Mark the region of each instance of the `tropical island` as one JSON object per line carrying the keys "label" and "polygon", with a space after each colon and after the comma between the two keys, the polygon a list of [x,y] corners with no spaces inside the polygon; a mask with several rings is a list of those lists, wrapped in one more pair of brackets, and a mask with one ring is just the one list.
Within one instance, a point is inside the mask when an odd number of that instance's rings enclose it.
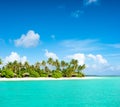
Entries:
{"label": "tropical island", "polygon": [[[85,64],[81,65],[78,65],[78,60],[73,59],[69,62],[65,62],[64,60],[60,61],[58,59],[54,60],[52,59],[54,58],[48,58],[48,60],[46,61],[44,60],[40,62],[36,62],[35,64],[31,65],[26,61],[23,65],[23,63],[17,61],[11,62],[9,62],[1,68],[0,69],[0,77],[3,78],[16,78],[31,77],[35,78],[40,77],[51,77],[55,78],[68,77],[83,77],[86,75],[83,72],[83,71],[86,67]],[[2,64],[2,60],[0,58],[0,65]]]}

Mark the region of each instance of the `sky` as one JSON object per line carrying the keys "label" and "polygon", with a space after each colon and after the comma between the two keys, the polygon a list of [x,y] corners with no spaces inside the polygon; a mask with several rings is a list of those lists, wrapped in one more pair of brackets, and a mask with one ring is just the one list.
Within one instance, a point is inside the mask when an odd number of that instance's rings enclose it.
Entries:
{"label": "sky", "polygon": [[0,57],[5,65],[8,62],[16,60],[23,63],[28,60],[32,64],[38,61],[45,60],[50,57],[54,59],[64,60],[68,61],[73,58],[78,60],[79,65],[86,64],[87,68],[84,72],[88,75],[120,75],[120,37],[119,39],[120,33],[120,0],[28,0],[0,0]]}

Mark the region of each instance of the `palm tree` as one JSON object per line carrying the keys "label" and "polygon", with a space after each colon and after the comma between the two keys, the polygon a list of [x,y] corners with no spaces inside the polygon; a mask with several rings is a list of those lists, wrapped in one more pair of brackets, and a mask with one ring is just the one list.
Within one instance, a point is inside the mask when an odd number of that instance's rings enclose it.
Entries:
{"label": "palm tree", "polygon": [[78,72],[80,72],[86,68],[86,65],[84,63],[81,67],[81,65],[78,66]]}
{"label": "palm tree", "polygon": [[46,62],[43,60],[41,64],[41,65],[45,67],[46,66]]}
{"label": "palm tree", "polygon": [[50,69],[49,69],[51,73],[52,69],[51,69],[54,65],[54,60],[52,58],[48,58],[47,64],[48,62],[48,67],[50,67]]}
{"label": "palm tree", "polygon": [[53,65],[53,60],[50,56],[50,59],[49,57],[47,62],[49,65]]}
{"label": "palm tree", "polygon": [[45,69],[46,63],[43,59],[43,61],[41,63],[43,69]]}
{"label": "palm tree", "polygon": [[56,68],[56,70],[60,70],[60,63],[57,58],[55,62],[54,63],[54,64]]}
{"label": "palm tree", "polygon": [[18,63],[19,71],[21,71],[21,70],[23,66],[24,65],[20,62]]}
{"label": "palm tree", "polygon": [[16,59],[13,63],[13,72],[16,73],[17,73],[18,69],[18,63]]}
{"label": "palm tree", "polygon": [[26,61],[24,64],[25,69],[28,69],[29,67],[29,63]]}
{"label": "palm tree", "polygon": [[12,62],[8,62],[6,66],[7,69],[9,69],[13,70],[13,66]]}
{"label": "palm tree", "polygon": [[83,70],[87,67],[86,66],[84,63],[81,67],[81,65],[78,66],[78,75],[81,75],[83,78],[84,74],[82,71]]}
{"label": "palm tree", "polygon": [[[0,58],[0,65],[2,65],[2,60]],[[1,68],[0,66],[0,70],[1,72]]]}
{"label": "palm tree", "polygon": [[18,72],[17,70],[17,74],[19,77],[23,68],[23,66],[22,62],[20,62],[17,64],[18,70],[17,68]]}
{"label": "palm tree", "polygon": [[35,68],[38,69],[40,69],[40,64],[41,66],[40,62],[36,62],[35,64]]}
{"label": "palm tree", "polygon": [[66,65],[65,60],[64,62],[62,59],[61,64],[62,69],[64,69],[64,68]]}
{"label": "palm tree", "polygon": [[28,62],[26,61],[24,64],[24,68],[26,71],[27,72],[31,71],[29,70],[30,68],[30,66]]}
{"label": "palm tree", "polygon": [[75,72],[78,67],[78,60],[72,59],[70,63],[70,64],[73,68]]}
{"label": "palm tree", "polygon": [[66,77],[71,77],[74,71],[73,67],[72,67],[69,65],[66,69],[66,73],[65,71]]}
{"label": "palm tree", "polygon": [[50,73],[50,69],[46,66],[45,67],[45,71],[48,75]]}
{"label": "palm tree", "polygon": [[[73,59],[69,62],[65,62],[63,59],[60,63],[56,58],[55,62],[52,58],[50,58],[47,60],[47,64],[46,61],[43,60],[40,64],[40,62],[37,62],[33,65],[28,65],[30,64],[26,61],[23,65],[20,61],[19,63],[16,61],[7,63],[2,69],[1,72],[2,70],[5,71],[13,71],[14,73],[14,77],[16,74],[16,77],[31,76],[36,76],[34,77],[38,76],[36,77],[41,76],[50,76],[54,74],[54,76],[59,76],[70,77],[75,75],[76,77],[76,75],[80,77],[83,77],[84,75],[84,73],[82,71],[86,68],[85,64],[81,65],[78,66],[78,61],[74,59]],[[53,70],[53,72],[49,72],[51,71],[48,65],[50,65],[56,68],[56,69]],[[42,65],[43,69],[40,69],[40,65]],[[0,60],[0,64],[2,64],[1,58]]]}
{"label": "palm tree", "polygon": [[2,64],[2,60],[0,58],[0,66]]}

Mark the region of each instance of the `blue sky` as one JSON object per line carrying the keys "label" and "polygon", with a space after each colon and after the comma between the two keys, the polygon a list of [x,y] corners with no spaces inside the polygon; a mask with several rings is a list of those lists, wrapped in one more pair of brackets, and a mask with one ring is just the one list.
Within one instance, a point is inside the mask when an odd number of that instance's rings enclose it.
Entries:
{"label": "blue sky", "polygon": [[118,0],[59,0],[29,0],[31,1],[25,0],[1,0],[0,3],[0,57],[3,59],[4,63],[15,60],[22,61],[28,60],[31,63],[45,59],[49,57],[57,58],[60,60],[65,59],[63,60],[68,60],[72,58],[78,59],[80,64],[86,63],[87,67],[85,72],[88,74],[112,74],[116,75],[120,74],[120,38],[119,40],[120,32],[120,1]]}

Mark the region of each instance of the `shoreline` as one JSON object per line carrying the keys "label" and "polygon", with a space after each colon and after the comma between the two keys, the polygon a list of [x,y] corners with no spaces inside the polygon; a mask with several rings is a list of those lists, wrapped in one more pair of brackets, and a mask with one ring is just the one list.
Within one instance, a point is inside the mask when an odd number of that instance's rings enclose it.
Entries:
{"label": "shoreline", "polygon": [[33,78],[29,77],[31,78],[27,77],[25,78],[0,78],[0,81],[30,81],[37,80],[35,81],[40,80],[82,80],[95,79],[100,79],[103,77],[80,77],[82,78],[76,77],[69,77],[71,78],[66,77],[58,78],[44,77],[37,78]]}

